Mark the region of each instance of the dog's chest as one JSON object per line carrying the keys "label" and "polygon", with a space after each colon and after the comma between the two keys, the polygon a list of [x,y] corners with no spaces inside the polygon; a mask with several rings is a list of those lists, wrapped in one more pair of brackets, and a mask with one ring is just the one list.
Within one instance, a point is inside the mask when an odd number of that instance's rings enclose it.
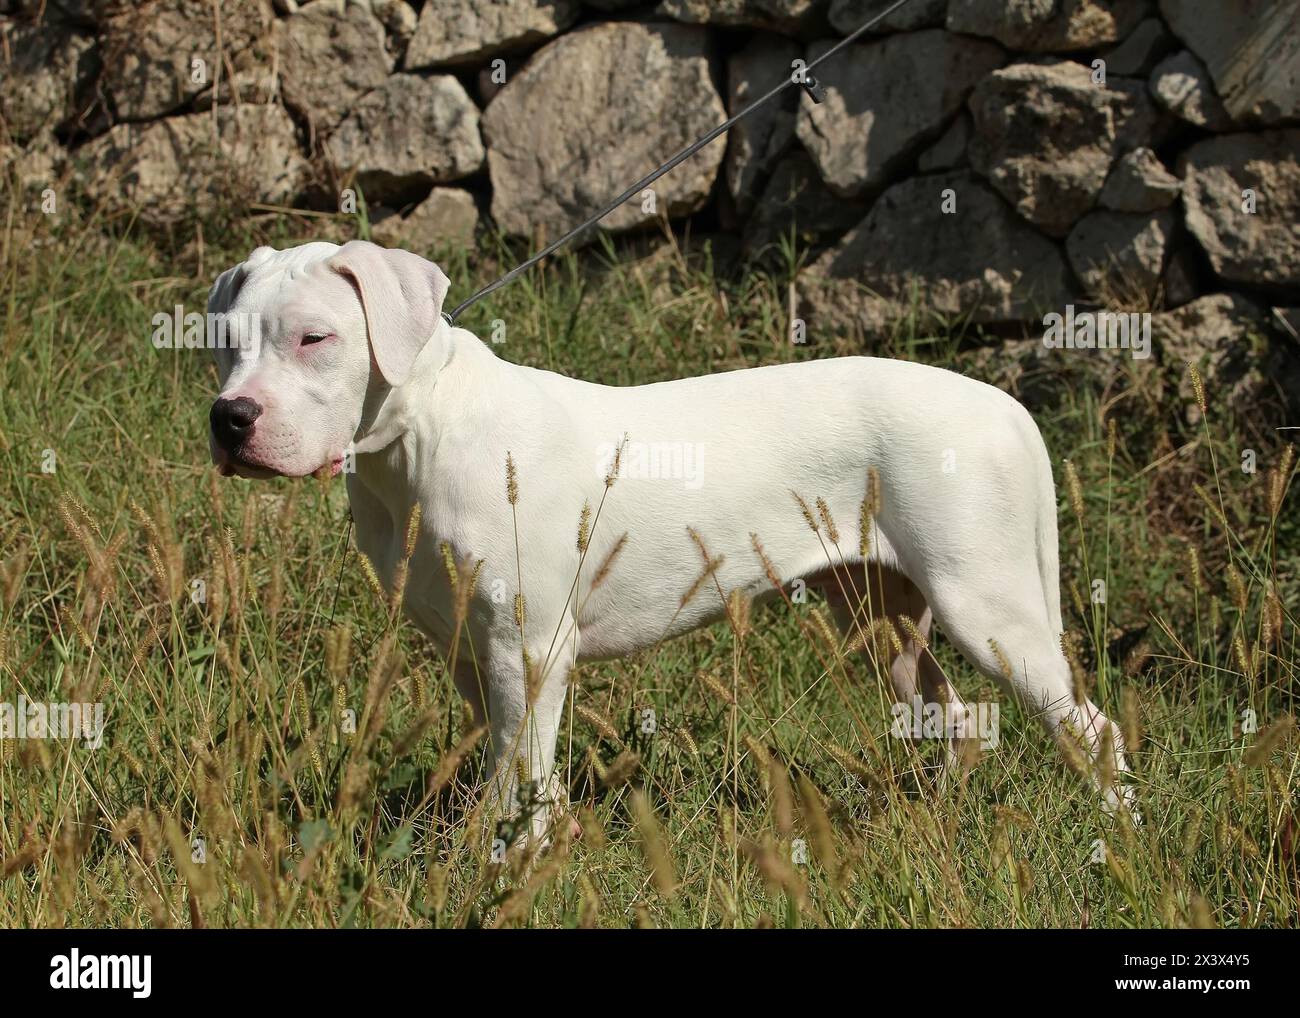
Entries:
{"label": "dog's chest", "polygon": [[445,652],[453,635],[454,600],[435,534],[421,533],[410,561],[405,561],[406,532],[395,525],[390,514],[352,489],[352,510],[356,526],[356,542],[359,550],[370,562],[381,585],[391,600],[399,584],[403,589],[403,606],[405,615]]}
{"label": "dog's chest", "polygon": [[409,564],[404,595],[404,610],[406,615],[444,654],[449,652],[455,629],[455,602],[445,564],[436,547],[429,552],[418,547]]}
{"label": "dog's chest", "polygon": [[[367,539],[363,529],[358,527],[358,546],[371,562],[382,585],[391,598],[400,583],[403,587],[403,609],[406,616],[445,653],[449,648],[454,632],[455,605],[449,581],[435,542],[422,540],[403,570],[405,536],[392,531],[390,536]],[[426,543],[434,546],[431,552],[424,549]]]}

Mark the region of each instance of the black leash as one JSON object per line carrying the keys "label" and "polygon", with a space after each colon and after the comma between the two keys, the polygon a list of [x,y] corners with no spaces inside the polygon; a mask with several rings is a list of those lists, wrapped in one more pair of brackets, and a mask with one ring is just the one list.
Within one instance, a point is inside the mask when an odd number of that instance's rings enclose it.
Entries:
{"label": "black leash", "polygon": [[664,163],[629,188],[599,211],[533,256],[493,282],[479,290],[444,316],[453,325],[463,311],[484,297],[509,283],[618,208],[643,189],[706,146],[741,120],[793,85],[800,85],[816,104],[824,100],[824,89],[810,72],[818,65],[838,52],[868,31],[877,23],[910,1],[898,0],[840,41],[820,57],[805,66],[799,75],[789,75],[777,86]]}

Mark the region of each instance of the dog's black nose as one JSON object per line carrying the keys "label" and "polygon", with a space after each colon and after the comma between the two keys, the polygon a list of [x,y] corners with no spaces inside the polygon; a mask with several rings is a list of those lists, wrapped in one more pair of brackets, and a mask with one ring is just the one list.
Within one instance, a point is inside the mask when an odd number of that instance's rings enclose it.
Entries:
{"label": "dog's black nose", "polygon": [[210,412],[210,425],[217,443],[229,452],[235,452],[238,448],[251,434],[254,423],[263,412],[263,407],[249,397],[239,397],[234,399],[218,399],[213,405]]}

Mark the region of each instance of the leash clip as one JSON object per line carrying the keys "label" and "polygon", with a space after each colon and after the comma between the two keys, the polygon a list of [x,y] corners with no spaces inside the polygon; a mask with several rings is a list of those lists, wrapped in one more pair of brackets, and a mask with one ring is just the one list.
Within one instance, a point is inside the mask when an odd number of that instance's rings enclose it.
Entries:
{"label": "leash clip", "polygon": [[814,75],[805,72],[802,79],[799,83],[812,101],[816,104],[821,104],[825,98],[825,89]]}

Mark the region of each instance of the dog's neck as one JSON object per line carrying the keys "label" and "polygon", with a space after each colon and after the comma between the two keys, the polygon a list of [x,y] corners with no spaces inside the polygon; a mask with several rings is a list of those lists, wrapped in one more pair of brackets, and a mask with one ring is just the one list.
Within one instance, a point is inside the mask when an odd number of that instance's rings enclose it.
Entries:
{"label": "dog's neck", "polygon": [[416,422],[417,415],[422,418],[436,412],[437,404],[434,398],[439,379],[451,363],[458,359],[459,337],[464,330],[454,330],[440,317],[435,332],[416,359],[409,376],[401,386],[388,386],[372,363],[372,379],[366,395],[361,421],[353,440],[353,448],[358,456],[380,453],[400,439]]}
{"label": "dog's neck", "polygon": [[441,318],[436,331],[418,357],[406,382],[393,388],[379,381],[368,391],[361,423],[354,440],[356,479],[396,517],[404,518],[415,497],[414,488],[419,478],[436,466],[436,454],[443,428],[461,411],[467,391],[483,392],[484,379],[503,364],[488,346],[467,330],[452,328]]}

